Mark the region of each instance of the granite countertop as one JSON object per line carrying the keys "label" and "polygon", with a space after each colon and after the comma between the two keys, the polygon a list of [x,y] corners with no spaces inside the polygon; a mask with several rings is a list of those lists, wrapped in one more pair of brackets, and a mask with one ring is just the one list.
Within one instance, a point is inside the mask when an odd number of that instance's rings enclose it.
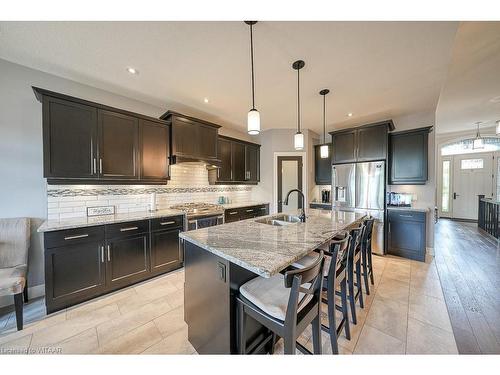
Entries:
{"label": "granite countertop", "polygon": [[404,207],[392,206],[388,206],[387,209],[390,210],[401,210],[406,211],[423,212],[427,213],[432,210],[430,209],[432,208],[420,206]]}
{"label": "granite countertop", "polygon": [[225,210],[230,209],[232,209],[244,207],[261,205],[265,204],[269,204],[269,202],[263,201],[247,201],[249,202],[239,203],[233,203],[223,204],[221,205]]}
{"label": "granite countertop", "polygon": [[363,219],[365,213],[355,212],[327,211],[319,209],[306,209],[307,218],[305,223],[293,223],[280,227],[257,222],[263,218],[276,216],[277,214],[224,224],[218,226],[180,233],[180,237],[210,252],[259,275],[268,278],[276,274],[293,263],[297,260],[323,245],[330,240],[339,232],[354,226]]}
{"label": "granite countertop", "polygon": [[45,232],[69,229],[91,226],[124,222],[139,220],[144,220],[156,218],[182,215],[186,214],[183,211],[170,209],[165,209],[152,212],[148,211],[142,211],[138,212],[99,216],[74,218],[61,220],[47,220],[38,228],[37,232]]}

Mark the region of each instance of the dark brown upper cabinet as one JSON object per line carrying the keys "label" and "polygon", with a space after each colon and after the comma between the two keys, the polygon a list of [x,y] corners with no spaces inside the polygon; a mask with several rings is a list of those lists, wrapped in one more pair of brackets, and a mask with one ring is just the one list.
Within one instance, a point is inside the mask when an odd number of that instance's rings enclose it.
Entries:
{"label": "dark brown upper cabinet", "polygon": [[43,132],[44,176],[50,184],[95,183],[165,183],[168,177],[169,133],[168,122],[153,118],[38,88],[33,88],[36,96],[43,104]]}
{"label": "dark brown upper cabinet", "polygon": [[43,111],[44,177],[49,178],[97,178],[97,108],[51,97],[43,96]]}
{"label": "dark brown upper cabinet", "polygon": [[160,118],[169,122],[171,127],[171,163],[173,164],[185,161],[199,161],[204,162],[210,165],[219,165],[220,161],[217,156],[217,151],[218,129],[220,126],[209,122],[180,114],[172,111],[168,111]]}
{"label": "dark brown upper cabinet", "polygon": [[330,185],[332,181],[331,182],[332,170],[332,148],[329,144],[329,158],[321,158],[320,153],[320,145],[314,146],[315,150],[315,183],[318,185]]}
{"label": "dark brown upper cabinet", "polygon": [[258,145],[247,144],[245,147],[246,149],[246,175],[245,177],[247,181],[256,182],[260,181],[260,146]]}
{"label": "dark brown upper cabinet", "polygon": [[232,181],[232,153],[231,151],[232,143],[230,140],[219,137],[218,142],[218,150],[219,158],[221,162],[220,168],[217,169],[217,181]]}
{"label": "dark brown upper cabinet", "polygon": [[140,172],[140,180],[163,181],[169,179],[169,139],[170,141],[169,127],[164,124],[146,120],[139,120],[140,163],[141,167]]}
{"label": "dark brown upper cabinet", "polygon": [[245,144],[238,142],[232,142],[232,161],[233,181],[245,181],[247,176],[246,165],[246,153]]}
{"label": "dark brown upper cabinet", "polygon": [[218,158],[221,162],[220,167],[217,171],[217,176],[216,183],[249,184],[257,184],[260,179],[260,145],[224,136],[219,136],[218,141]]}
{"label": "dark brown upper cabinet", "polygon": [[138,119],[134,117],[110,111],[98,110],[98,116],[99,138],[98,142],[99,156],[99,170],[100,176],[106,179],[127,179],[131,180],[138,179],[138,164],[137,160],[138,154],[138,140],[139,136]]}
{"label": "dark brown upper cabinet", "polygon": [[393,185],[402,184],[418,185],[425,184],[428,178],[428,135],[433,127],[426,127],[408,131],[393,133],[389,135],[390,150],[389,155],[389,184]]}
{"label": "dark brown upper cabinet", "polygon": [[331,132],[332,139],[333,153],[332,163],[336,164],[357,162],[381,160],[385,160],[387,157],[388,140],[388,130],[394,130],[394,125],[392,120],[387,120],[354,128]]}

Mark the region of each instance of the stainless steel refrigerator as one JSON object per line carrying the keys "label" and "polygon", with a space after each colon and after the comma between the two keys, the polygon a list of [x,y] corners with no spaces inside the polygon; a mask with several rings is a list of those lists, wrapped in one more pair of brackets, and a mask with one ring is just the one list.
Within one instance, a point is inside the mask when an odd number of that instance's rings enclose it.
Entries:
{"label": "stainless steel refrigerator", "polygon": [[372,242],[372,249],[374,253],[385,255],[384,227],[385,201],[385,161],[380,161],[376,162],[370,162],[332,165],[332,208],[348,211],[365,211],[375,218]]}

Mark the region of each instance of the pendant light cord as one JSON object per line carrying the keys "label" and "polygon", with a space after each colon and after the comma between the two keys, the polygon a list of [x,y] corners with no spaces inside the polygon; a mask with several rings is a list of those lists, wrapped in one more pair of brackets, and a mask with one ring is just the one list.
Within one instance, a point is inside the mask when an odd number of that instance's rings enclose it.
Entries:
{"label": "pendant light cord", "polygon": [[297,99],[298,106],[297,110],[298,114],[298,133],[300,133],[300,69],[297,69],[298,76],[297,83],[297,88],[298,92]]}
{"label": "pendant light cord", "polygon": [[251,73],[252,93],[252,109],[255,110],[255,102],[254,73],[254,61],[253,42],[253,25],[250,25],[250,31],[251,51]]}
{"label": "pendant light cord", "polygon": [[324,130],[323,134],[324,138],[323,143],[326,143],[326,95],[327,94],[323,95],[324,100],[323,111],[323,124]]}

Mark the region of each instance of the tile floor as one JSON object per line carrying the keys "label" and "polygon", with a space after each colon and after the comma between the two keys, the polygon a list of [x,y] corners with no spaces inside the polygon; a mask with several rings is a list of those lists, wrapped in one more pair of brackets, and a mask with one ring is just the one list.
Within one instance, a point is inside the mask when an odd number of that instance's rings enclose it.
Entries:
{"label": "tile floor", "polygon": [[[12,311],[0,313],[0,354],[13,353],[79,354],[103,353],[124,354],[196,354],[195,350],[187,339],[187,326],[183,319],[183,292],[184,272],[180,270],[47,316],[45,311],[43,298],[35,299],[25,306],[25,329],[18,332],[15,327],[15,317]],[[351,325],[351,340],[340,337],[340,350],[342,354],[457,354],[457,349],[433,258],[426,263],[416,262],[394,257],[374,257],[375,283],[369,296],[365,296],[365,309],[358,309],[358,325]],[[308,347],[312,346],[310,328],[298,340]],[[331,353],[328,335],[323,333],[323,353]],[[282,339],[275,348],[278,354],[283,352]],[[327,318],[325,314],[322,319],[327,323]]]}

